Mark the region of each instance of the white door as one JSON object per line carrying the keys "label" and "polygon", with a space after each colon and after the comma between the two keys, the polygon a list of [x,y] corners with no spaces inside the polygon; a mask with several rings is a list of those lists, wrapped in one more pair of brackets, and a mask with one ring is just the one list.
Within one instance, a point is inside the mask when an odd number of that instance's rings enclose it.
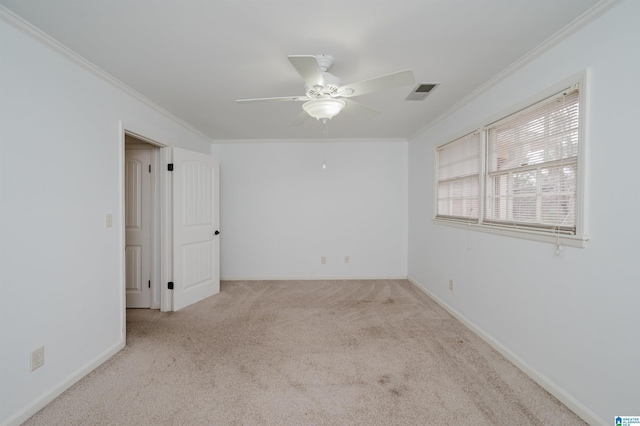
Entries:
{"label": "white door", "polygon": [[151,248],[152,223],[151,174],[150,169],[152,154],[152,149],[125,149],[125,226],[126,292],[126,308],[151,308],[151,289],[150,287],[152,246]]}
{"label": "white door", "polygon": [[219,166],[214,157],[205,154],[173,148],[173,284],[173,310],[175,311],[219,292],[219,203]]}

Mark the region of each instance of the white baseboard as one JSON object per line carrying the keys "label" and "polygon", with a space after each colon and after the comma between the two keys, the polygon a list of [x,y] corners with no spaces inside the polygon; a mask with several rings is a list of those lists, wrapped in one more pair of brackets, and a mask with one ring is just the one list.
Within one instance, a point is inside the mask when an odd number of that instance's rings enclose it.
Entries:
{"label": "white baseboard", "polygon": [[605,426],[609,424],[545,376],[540,373],[521,359],[507,348],[465,317],[444,301],[409,276],[407,280],[413,284],[414,286],[436,302],[453,316],[505,357],[533,380],[556,398],[582,419],[590,425],[601,425]]}
{"label": "white baseboard", "polygon": [[5,421],[1,426],[18,426],[24,422],[60,395],[85,376],[125,347],[125,341],[124,339],[111,347],[77,371],[73,373],[40,397]]}
{"label": "white baseboard", "polygon": [[272,280],[291,281],[334,280],[403,280],[407,279],[407,275],[387,276],[335,276],[329,275],[327,276],[229,276],[221,277],[219,281],[268,281]]}

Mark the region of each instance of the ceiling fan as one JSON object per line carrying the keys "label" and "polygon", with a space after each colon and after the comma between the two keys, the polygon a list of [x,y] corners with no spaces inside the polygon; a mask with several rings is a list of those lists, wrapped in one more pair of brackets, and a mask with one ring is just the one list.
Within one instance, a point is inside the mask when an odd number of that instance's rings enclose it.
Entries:
{"label": "ceiling fan", "polygon": [[291,125],[301,125],[309,115],[324,123],[344,110],[362,116],[371,117],[380,113],[376,110],[350,99],[357,96],[392,88],[415,83],[415,79],[412,70],[405,70],[345,85],[341,85],[340,79],[328,71],[333,64],[333,57],[326,55],[291,55],[287,58],[305,82],[305,95],[299,96],[291,96],[235,100],[239,104],[259,102],[280,101],[300,101],[304,110]]}

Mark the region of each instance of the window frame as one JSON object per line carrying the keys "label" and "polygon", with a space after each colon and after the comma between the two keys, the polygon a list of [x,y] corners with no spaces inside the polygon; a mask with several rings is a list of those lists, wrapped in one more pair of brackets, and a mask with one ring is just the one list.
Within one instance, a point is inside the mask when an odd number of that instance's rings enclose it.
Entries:
{"label": "window frame", "polygon": [[[551,243],[564,246],[584,248],[589,238],[586,229],[587,182],[585,170],[589,136],[587,131],[588,115],[588,99],[587,72],[585,71],[567,79],[508,109],[485,120],[479,125],[470,130],[465,131],[462,135],[466,135],[474,132],[480,132],[480,153],[481,157],[480,188],[478,203],[479,207],[478,222],[438,216],[438,186],[439,182],[438,169],[438,149],[460,138],[453,138],[444,143],[434,147],[435,166],[434,175],[434,202],[432,220],[435,224],[448,226],[529,240]],[[568,234],[548,229],[537,229],[531,226],[520,227],[516,224],[503,224],[485,221],[485,212],[487,200],[486,193],[486,180],[488,176],[487,159],[487,128],[511,115],[515,114],[547,99],[578,84],[579,119],[578,128],[579,136],[578,155],[576,160],[577,174],[577,186],[575,208],[575,234]]]}

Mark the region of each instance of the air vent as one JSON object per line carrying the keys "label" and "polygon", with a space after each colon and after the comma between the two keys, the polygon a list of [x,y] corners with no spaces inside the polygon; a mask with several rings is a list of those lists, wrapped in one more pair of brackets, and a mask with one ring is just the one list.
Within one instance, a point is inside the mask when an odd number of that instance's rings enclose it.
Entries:
{"label": "air vent", "polygon": [[406,99],[407,100],[424,100],[428,94],[430,94],[440,83],[421,83],[413,89]]}

